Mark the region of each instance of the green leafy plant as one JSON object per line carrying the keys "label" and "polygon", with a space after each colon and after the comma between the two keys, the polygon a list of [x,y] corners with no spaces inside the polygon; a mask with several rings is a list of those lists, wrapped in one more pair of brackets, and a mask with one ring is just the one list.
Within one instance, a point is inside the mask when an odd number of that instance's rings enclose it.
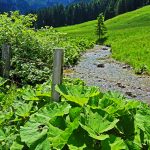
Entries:
{"label": "green leafy plant", "polygon": [[107,93],[101,93],[98,88],[85,86],[82,81],[76,80],[71,82],[71,80],[65,80],[65,83],[56,87],[56,90],[62,95],[61,102],[58,103],[51,101],[51,94],[50,81],[41,85],[38,85],[34,88],[30,86],[27,86],[20,89],[14,89],[15,91],[13,98],[11,101],[11,105],[5,105],[5,99],[10,96],[13,88],[10,87],[11,92],[7,89],[0,92],[6,96],[1,97],[0,122],[0,149],[5,150],[9,149],[14,150],[16,149],[21,150],[25,149],[30,150],[47,150],[51,149],[80,150],[96,150],[100,149],[105,150],[123,150],[121,149],[129,150],[136,149],[134,150],[149,149],[150,147],[150,109],[148,105],[138,101],[125,99],[122,95],[109,92]]}
{"label": "green leafy plant", "polygon": [[[80,38],[76,39],[68,38],[66,34],[58,32],[54,28],[46,26],[36,31],[33,27],[37,19],[36,15],[20,15],[18,11],[9,13],[0,14],[0,56],[1,52],[2,44],[9,44],[11,48],[12,57],[11,61],[11,65],[10,78],[19,84],[23,85],[24,84],[36,85],[38,83],[42,83],[48,80],[51,73],[52,66],[53,60],[53,49],[57,47],[61,47],[65,49],[65,59],[64,57],[65,66],[71,66],[75,64],[79,58],[82,52],[93,45],[88,40]],[[0,58],[0,64],[2,63],[1,56]]]}

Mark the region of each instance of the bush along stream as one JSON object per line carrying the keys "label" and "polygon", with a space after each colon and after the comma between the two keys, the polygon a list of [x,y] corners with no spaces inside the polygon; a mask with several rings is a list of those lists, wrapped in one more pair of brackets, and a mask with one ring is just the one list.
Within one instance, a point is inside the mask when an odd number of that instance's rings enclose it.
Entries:
{"label": "bush along stream", "polygon": [[150,104],[150,77],[145,75],[136,75],[134,71],[129,65],[121,63],[111,58],[111,49],[110,47],[102,46],[95,46],[95,48],[90,50],[82,56],[80,62],[71,70],[73,71],[66,70],[65,72],[66,76],[68,76],[74,78],[80,78],[84,80],[87,84],[91,86],[92,85],[100,87],[103,91],[117,91],[123,94],[128,98],[132,98],[141,100]]}
{"label": "bush along stream", "polygon": [[[17,12],[11,12],[11,14],[0,14],[0,55],[2,55],[2,45],[5,44],[9,45],[12,54],[11,65],[10,78],[19,84],[23,85],[26,84],[35,85],[38,83],[42,83],[48,80],[51,73],[53,58],[53,49],[57,47],[61,47],[65,49],[65,55],[64,60],[65,66],[71,66],[75,64],[83,51],[90,47],[93,47],[93,43],[83,38],[79,38],[73,39],[74,38],[69,38],[66,34],[58,32],[51,27],[44,27],[38,30],[34,30],[33,26],[37,19],[36,15],[21,15]],[[3,64],[1,56],[0,57],[0,66]]]}
{"label": "bush along stream", "polygon": [[98,149],[107,150],[117,150],[121,149],[130,150],[148,150],[150,147],[150,106],[139,101],[129,100],[116,93],[109,92],[103,93],[96,87],[88,87],[80,80],[65,80],[63,85],[57,86],[56,89],[61,95],[61,100],[59,103],[53,102],[50,95],[51,91],[50,82],[39,85],[35,87],[27,86],[17,90],[15,86],[9,86],[4,79],[0,79],[0,150],[7,150],[47,150],[62,150],[74,150],[78,149],[83,150],[100,150]]}

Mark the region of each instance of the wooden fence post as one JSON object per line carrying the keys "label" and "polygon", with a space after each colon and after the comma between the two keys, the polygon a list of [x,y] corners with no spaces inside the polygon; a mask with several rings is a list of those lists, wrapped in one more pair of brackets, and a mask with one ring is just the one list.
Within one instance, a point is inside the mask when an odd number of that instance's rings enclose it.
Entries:
{"label": "wooden fence post", "polygon": [[53,60],[54,58],[53,63],[53,68],[52,83],[52,99],[55,101],[59,101],[60,99],[60,94],[55,90],[55,86],[60,84],[62,83],[63,75],[63,64],[64,50],[60,48],[56,48],[58,49],[54,49],[54,55]]}
{"label": "wooden fence post", "polygon": [[7,78],[9,78],[10,66],[11,57],[10,46],[6,44],[3,44],[2,47],[2,77]]}

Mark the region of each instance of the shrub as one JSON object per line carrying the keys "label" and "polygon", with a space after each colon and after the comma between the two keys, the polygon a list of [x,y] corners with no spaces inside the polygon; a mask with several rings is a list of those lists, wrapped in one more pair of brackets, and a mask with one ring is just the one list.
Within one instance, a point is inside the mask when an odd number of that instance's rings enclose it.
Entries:
{"label": "shrub", "polygon": [[[65,66],[74,65],[77,61],[80,56],[81,52],[82,52],[91,45],[85,40],[79,38],[77,39],[68,38],[67,35],[56,31],[51,27],[45,27],[38,30],[35,30],[33,27],[36,20],[36,16],[31,14],[27,15],[20,15],[19,12],[11,12],[10,14],[6,13],[0,15],[0,48],[5,42],[11,46],[12,55],[11,68],[10,78],[16,82],[22,84],[30,84],[35,85],[36,83],[40,83],[49,79],[52,67],[53,57],[53,49],[59,47],[65,48]],[[1,47],[0,49],[0,55],[1,53]],[[0,63],[2,63],[1,61],[0,59]]]}

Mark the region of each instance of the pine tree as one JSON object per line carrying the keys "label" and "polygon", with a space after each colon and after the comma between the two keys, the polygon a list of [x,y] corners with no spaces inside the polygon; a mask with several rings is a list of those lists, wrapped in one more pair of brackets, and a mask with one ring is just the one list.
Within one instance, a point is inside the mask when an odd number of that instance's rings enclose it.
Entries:
{"label": "pine tree", "polygon": [[100,16],[97,17],[97,26],[96,33],[98,36],[98,43],[102,43],[101,44],[106,40],[106,37],[107,29],[104,23],[104,17],[102,13],[98,15]]}

